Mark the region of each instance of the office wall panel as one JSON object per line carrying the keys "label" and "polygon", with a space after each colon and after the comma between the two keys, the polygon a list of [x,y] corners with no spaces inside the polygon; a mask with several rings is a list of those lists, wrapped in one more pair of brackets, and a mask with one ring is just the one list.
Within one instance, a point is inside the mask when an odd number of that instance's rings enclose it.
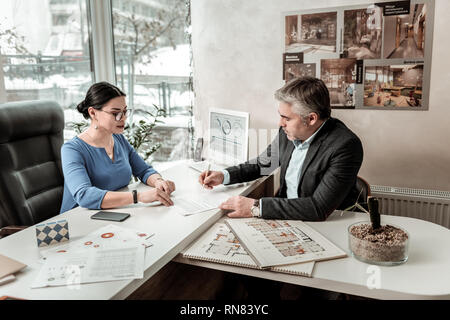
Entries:
{"label": "office wall panel", "polygon": [[[224,108],[250,112],[250,128],[256,130],[275,129],[278,124],[277,102],[273,98],[274,91],[283,85],[281,54],[284,39],[279,36],[283,33],[282,12],[374,3],[366,0],[306,0],[300,2],[296,0],[270,1],[248,0],[193,0],[192,5],[192,17],[196,129],[199,135],[206,131],[208,125],[207,116],[209,107]],[[425,189],[450,190],[450,156],[448,120],[450,116],[450,60],[447,56],[450,49],[447,32],[450,28],[450,1],[436,0],[435,9],[429,111],[417,111],[333,110],[332,115],[344,121],[362,140],[365,153],[360,175],[366,178],[371,184]],[[249,139],[250,158],[261,148],[256,139]]]}

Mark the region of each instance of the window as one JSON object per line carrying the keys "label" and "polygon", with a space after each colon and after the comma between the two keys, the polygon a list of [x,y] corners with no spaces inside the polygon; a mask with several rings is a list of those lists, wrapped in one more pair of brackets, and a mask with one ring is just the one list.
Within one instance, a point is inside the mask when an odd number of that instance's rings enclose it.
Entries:
{"label": "window", "polygon": [[[76,105],[83,99],[93,79],[90,64],[89,37],[87,23],[86,0],[20,0],[3,0],[0,15],[0,101],[41,100],[45,99],[57,101],[64,109],[66,122],[79,121],[83,118],[75,109]],[[69,138],[76,133],[66,127],[65,138]]]}
{"label": "window", "polygon": [[53,14],[53,16],[52,25],[56,26],[56,25],[60,26],[61,25],[65,25],[67,24],[70,17],[70,15],[68,14],[64,14],[56,13],[58,14]]}
{"label": "window", "polygon": [[57,5],[59,4],[63,5],[72,4],[77,4],[78,0],[50,0],[50,5]]}
{"label": "window", "polygon": [[[167,117],[160,120],[165,121],[154,129],[154,140],[161,143],[162,147],[152,155],[153,160],[164,161],[189,158],[192,153],[192,91],[191,50],[188,31],[190,30],[189,13],[189,1],[183,0],[157,0],[149,1],[127,0],[112,0],[115,58],[117,85],[127,93],[129,107],[135,110],[144,110],[153,113],[156,105],[166,111]],[[142,113],[134,112],[129,121],[135,122],[139,120]]]}
{"label": "window", "polygon": [[376,75],[375,73],[370,71],[370,72],[366,70],[366,80],[369,81],[375,81],[376,79]]}

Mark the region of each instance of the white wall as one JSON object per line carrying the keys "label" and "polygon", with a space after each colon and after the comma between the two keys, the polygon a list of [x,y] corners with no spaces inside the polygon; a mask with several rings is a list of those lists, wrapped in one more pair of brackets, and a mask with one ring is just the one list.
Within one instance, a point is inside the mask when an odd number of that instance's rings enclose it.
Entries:
{"label": "white wall", "polygon": [[[306,0],[302,1],[294,0],[265,1],[259,0],[192,0],[192,16],[196,129],[206,130],[208,122],[208,108],[217,107],[250,112],[250,127],[256,129],[271,129],[278,127],[277,103],[273,98],[274,91],[283,85],[282,74],[282,59],[283,33],[282,12],[374,3],[366,0]],[[372,184],[442,190],[450,190],[450,128],[450,68],[448,32],[450,28],[450,0],[436,0],[431,77],[431,89],[429,111],[332,110],[332,115],[344,121],[362,140],[365,154],[360,174]]]}

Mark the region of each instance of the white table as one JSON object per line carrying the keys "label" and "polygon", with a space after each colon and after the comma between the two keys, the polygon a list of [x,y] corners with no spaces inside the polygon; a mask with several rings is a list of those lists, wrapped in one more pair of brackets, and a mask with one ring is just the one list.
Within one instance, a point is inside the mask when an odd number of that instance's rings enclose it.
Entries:
{"label": "white table", "polygon": [[[450,299],[450,230],[434,223],[412,218],[382,215],[381,224],[393,224],[407,230],[410,236],[408,261],[404,264],[396,266],[375,266],[361,262],[352,256],[348,246],[347,229],[352,223],[360,221],[369,221],[368,214],[356,212],[344,212],[341,217],[342,211],[336,211],[324,222],[306,222],[346,252],[349,255],[345,258],[326,261],[316,262],[311,278],[267,271],[238,267],[183,258],[178,255],[175,261],[219,270],[311,287],[379,299]],[[379,288],[368,288],[378,284],[375,278],[379,274]]]}
{"label": "white table", "polygon": [[[342,217],[337,210],[324,222],[307,222],[314,228],[348,253],[348,257],[334,260],[317,262],[311,278],[185,259],[177,257],[175,261],[231,272],[334,291],[381,299],[450,299],[450,230],[438,225],[418,219],[382,215],[382,224],[394,224],[407,230],[410,235],[409,259],[404,265],[389,267],[379,266],[380,282],[380,289],[368,289],[367,284],[368,278],[374,275],[370,265],[361,262],[352,257],[347,244],[347,227],[354,222],[368,219],[367,214],[346,212]],[[89,219],[98,210],[75,209],[48,220],[53,222],[63,218],[68,219],[71,239],[77,239],[107,224],[113,224],[144,231],[157,233],[153,238],[154,247],[147,248],[144,279],[106,282],[80,285],[74,289],[67,287],[54,287],[35,289],[29,289],[39,270],[39,250],[36,245],[35,229],[32,227],[0,240],[0,253],[25,263],[29,266],[18,274],[15,281],[0,287],[0,296],[5,295],[28,299],[124,299],[175,257],[185,247],[220,218],[222,214],[217,209],[196,215],[184,217],[163,206],[147,205],[140,204],[113,210],[131,213],[131,217],[121,223]],[[264,182],[264,177],[250,184],[230,187],[220,186],[211,191],[204,189],[197,183],[199,173],[189,168],[185,162],[181,162],[161,173],[164,177],[175,181],[177,188],[175,194],[200,194],[216,200],[239,194],[246,195],[253,191]],[[138,188],[149,188],[140,184]]]}
{"label": "white table", "polygon": [[[27,264],[27,268],[17,274],[17,279],[13,282],[0,287],[0,296],[6,295],[26,299],[124,299],[170,261],[185,247],[194,239],[221,217],[220,209],[216,209],[186,217],[174,212],[172,208],[149,204],[138,204],[111,211],[130,212],[132,216],[123,222],[114,222],[89,219],[91,215],[98,211],[84,209],[79,207],[45,221],[47,222],[68,219],[70,238],[75,240],[105,225],[112,224],[138,230],[156,233],[152,240],[153,246],[147,249],[146,254],[144,279],[105,282],[79,285],[76,289],[67,287],[51,287],[35,289],[30,288],[41,266],[37,262],[40,257],[39,250],[36,243],[35,228],[31,227],[0,240],[0,253]],[[198,182],[199,173],[188,167],[187,162],[180,162],[175,166],[161,172],[164,178],[174,181],[177,186],[173,196],[182,195],[203,195],[214,201],[240,194],[245,195],[249,194],[264,178],[251,183],[228,187],[220,186],[212,190],[203,189]],[[138,188],[150,188],[141,183]]]}

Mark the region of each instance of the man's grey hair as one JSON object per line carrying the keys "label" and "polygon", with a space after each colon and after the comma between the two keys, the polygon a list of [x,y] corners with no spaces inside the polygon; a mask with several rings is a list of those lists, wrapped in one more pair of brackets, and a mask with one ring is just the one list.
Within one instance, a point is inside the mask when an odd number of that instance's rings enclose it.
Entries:
{"label": "man's grey hair", "polygon": [[329,92],[323,81],[319,79],[311,77],[298,77],[300,78],[295,78],[287,83],[275,92],[275,99],[281,102],[287,103],[291,105],[294,112],[304,119],[312,112],[317,113],[320,119],[328,119],[331,114],[331,110]]}

